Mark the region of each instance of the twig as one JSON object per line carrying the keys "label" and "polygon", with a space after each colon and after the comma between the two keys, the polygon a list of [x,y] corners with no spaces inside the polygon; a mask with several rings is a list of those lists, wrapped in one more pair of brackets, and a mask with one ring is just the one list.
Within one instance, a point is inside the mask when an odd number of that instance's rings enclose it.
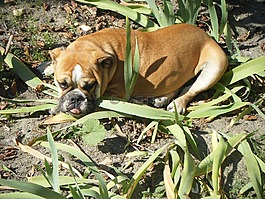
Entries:
{"label": "twig", "polygon": [[8,53],[10,49],[12,41],[13,41],[14,35],[10,35],[6,48],[3,55],[6,56],[7,56]]}

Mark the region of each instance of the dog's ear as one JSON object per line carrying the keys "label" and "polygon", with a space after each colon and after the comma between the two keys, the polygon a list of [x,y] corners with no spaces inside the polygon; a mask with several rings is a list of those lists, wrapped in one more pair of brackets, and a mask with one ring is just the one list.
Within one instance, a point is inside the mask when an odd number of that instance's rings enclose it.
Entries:
{"label": "dog's ear", "polygon": [[52,61],[56,61],[57,59],[60,55],[62,51],[62,49],[60,48],[56,48],[54,49],[49,51],[50,56],[52,60]]}
{"label": "dog's ear", "polygon": [[113,66],[114,62],[114,60],[113,56],[112,56],[108,54],[109,55],[107,55],[103,57],[98,58],[97,60],[98,64],[104,68],[110,67]]}

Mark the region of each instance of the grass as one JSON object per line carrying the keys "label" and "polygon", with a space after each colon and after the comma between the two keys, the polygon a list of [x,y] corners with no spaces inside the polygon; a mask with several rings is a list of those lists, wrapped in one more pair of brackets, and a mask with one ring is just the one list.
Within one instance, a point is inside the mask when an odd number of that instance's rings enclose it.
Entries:
{"label": "grass", "polygon": [[[245,83],[250,76],[264,73],[263,64],[265,60],[264,56],[253,60],[247,61],[237,52],[233,54],[234,43],[229,30],[227,19],[226,2],[221,0],[221,17],[217,17],[216,10],[218,6],[215,2],[208,1],[209,14],[211,18],[211,29],[210,33],[217,42],[223,34],[230,51],[231,62],[233,66],[214,87],[215,93],[211,101],[197,106],[191,106],[187,115],[180,115],[142,105],[121,101],[117,104],[113,104],[112,101],[106,99],[98,101],[98,106],[104,109],[103,111],[95,112],[78,119],[62,114],[55,117],[51,123],[71,120],[74,122],[52,133],[47,128],[47,135],[37,138],[32,144],[39,143],[43,146],[49,148],[51,152],[51,158],[35,154],[37,152],[32,148],[19,143],[20,149],[35,156],[44,157],[45,169],[40,169],[43,175],[29,178],[29,182],[9,181],[0,178],[0,184],[12,187],[23,192],[0,194],[0,198],[31,198],[35,197],[64,198],[68,197],[79,198],[89,197],[100,198],[131,198],[137,186],[146,172],[158,159],[164,166],[162,173],[164,184],[160,184],[153,194],[149,189],[142,194],[147,197],[151,195],[170,198],[185,198],[189,195],[195,194],[195,190],[202,190],[196,193],[200,198],[227,198],[222,182],[222,167],[224,162],[235,149],[241,154],[246,165],[248,176],[250,180],[243,188],[241,184],[228,194],[238,197],[238,191],[243,194],[250,190],[254,190],[256,198],[264,198],[264,181],[265,165],[263,156],[256,155],[255,144],[252,140],[254,133],[244,133],[233,134],[218,132],[209,132],[212,137],[211,150],[206,154],[201,154],[188,124],[193,118],[208,118],[209,120],[236,110],[241,110],[236,119],[232,124],[249,112],[254,110],[265,120],[265,114],[259,109],[260,104],[264,102],[264,98],[252,102],[244,101],[240,95],[241,90],[251,91],[250,83]],[[175,140],[152,152],[144,151],[147,155],[147,159],[133,176],[129,177],[114,167],[115,173],[112,177],[104,178],[103,173],[91,159],[81,151],[71,146],[54,141],[52,137],[57,135],[64,130],[71,128],[85,140],[96,140],[95,144],[104,138],[104,131],[98,120],[112,117],[145,118],[152,122],[143,132],[142,136],[150,127],[163,132],[171,134]],[[195,24],[197,18],[200,1],[178,1],[180,9],[175,16],[170,1],[165,0],[163,8],[158,7],[151,1],[146,1],[147,5],[136,7],[125,6],[106,0],[99,0],[89,1],[79,0],[79,2],[88,3],[103,9],[113,10],[128,17],[148,30],[152,30],[172,24],[179,20]],[[1,48],[0,61],[4,62],[29,86],[35,89],[42,85],[42,92],[53,97],[57,97],[57,91],[53,86],[45,83],[36,76],[15,56]],[[86,167],[94,177],[85,178],[67,162],[60,162],[65,168],[69,169],[71,176],[59,176],[57,150],[61,150],[79,159]],[[129,72],[125,73],[125,81],[128,97],[132,91],[138,69],[135,63],[139,63],[140,56],[137,56],[137,49],[134,57],[132,57],[130,42],[127,38],[127,54],[125,68]],[[48,109],[54,106],[56,102],[52,100],[41,105],[16,109],[0,110],[1,115],[17,114],[21,112],[34,112]],[[52,39],[47,31],[45,37],[47,42],[52,43]],[[127,21],[127,35],[129,39],[130,29]],[[29,100],[20,100],[15,103],[27,103]],[[143,8],[147,11],[148,15],[142,13]],[[154,134],[152,140],[156,139]],[[63,195],[61,189],[65,191]]]}

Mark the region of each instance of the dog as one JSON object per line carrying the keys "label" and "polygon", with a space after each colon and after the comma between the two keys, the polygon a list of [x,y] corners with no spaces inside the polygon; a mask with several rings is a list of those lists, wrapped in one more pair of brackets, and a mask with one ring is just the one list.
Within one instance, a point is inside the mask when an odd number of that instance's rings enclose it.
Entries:
{"label": "dog", "polygon": [[[175,111],[174,102],[178,113],[184,114],[188,103],[199,93],[208,89],[218,82],[218,81],[226,71],[228,63],[226,55],[219,45],[201,29],[195,26],[186,24],[177,24],[151,32],[144,32],[137,30],[132,30],[131,35],[132,52],[134,52],[135,44],[137,39],[140,57],[140,66],[137,81],[133,91],[132,96],[141,96],[154,98],[153,103],[154,107],[162,107],[167,106],[167,111]],[[126,47],[126,29],[114,29],[108,28],[101,31],[80,37],[69,45],[65,50],[58,48],[51,50],[50,54],[52,61],[51,68],[54,72],[54,80],[59,92],[59,99],[57,107],[52,110],[53,114],[60,112],[67,112],[76,117],[87,114],[93,111],[95,107],[95,100],[103,96],[119,98],[126,98],[124,79],[124,62]],[[183,85],[196,76],[196,80],[190,85],[183,88]]]}

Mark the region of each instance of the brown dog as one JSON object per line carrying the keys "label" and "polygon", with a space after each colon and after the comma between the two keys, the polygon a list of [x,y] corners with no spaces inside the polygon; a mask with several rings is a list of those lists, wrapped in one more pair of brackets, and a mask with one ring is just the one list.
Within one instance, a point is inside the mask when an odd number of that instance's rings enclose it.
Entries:
{"label": "brown dog", "polygon": [[[197,75],[199,75],[192,85],[184,88],[177,99],[174,100],[179,113],[184,113],[188,102],[199,93],[210,88],[219,80],[226,70],[227,66],[227,58],[225,54],[218,44],[213,40],[201,29],[191,25],[183,24],[177,24],[152,32],[132,31],[131,42],[134,47],[136,38],[138,42],[140,55],[140,66],[138,78],[132,96],[154,97],[154,106],[161,107],[168,104],[169,101],[173,99],[184,84]],[[126,31],[123,29],[104,29],[104,30],[88,35],[79,38],[68,46],[65,50],[56,48],[50,52],[53,64],[55,83],[58,87],[60,96],[59,103],[54,112],[68,112],[76,116],[84,115],[94,110],[94,100],[102,96],[109,96],[123,98],[125,97],[124,75],[124,63],[126,40]],[[167,106],[167,110],[174,111],[174,105],[172,102]]]}

